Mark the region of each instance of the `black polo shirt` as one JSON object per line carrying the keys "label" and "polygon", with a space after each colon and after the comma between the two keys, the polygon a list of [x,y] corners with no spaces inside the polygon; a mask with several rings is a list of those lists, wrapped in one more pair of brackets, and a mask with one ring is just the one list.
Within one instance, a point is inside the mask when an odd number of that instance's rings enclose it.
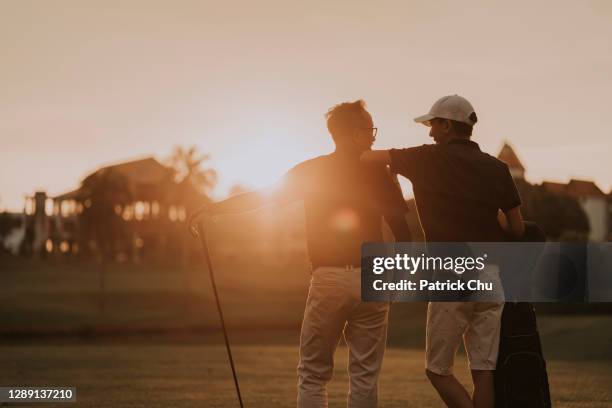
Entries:
{"label": "black polo shirt", "polygon": [[434,242],[487,242],[504,241],[505,239],[497,218],[498,209],[506,210],[519,206],[521,202],[518,192],[506,164],[494,157],[481,151],[477,143],[466,139],[453,139],[447,144],[424,145],[411,148],[390,150],[391,162],[391,170],[408,178],[412,183],[420,221],[427,241]]}
{"label": "black polo shirt", "polygon": [[402,216],[409,211],[399,186],[385,166],[368,165],[361,163],[358,156],[336,152],[303,162],[291,169],[285,177],[275,196],[275,201],[280,205],[299,200],[304,200],[307,242],[310,259],[313,267],[328,266],[360,265],[360,251],[363,242],[382,242],[382,217]]}

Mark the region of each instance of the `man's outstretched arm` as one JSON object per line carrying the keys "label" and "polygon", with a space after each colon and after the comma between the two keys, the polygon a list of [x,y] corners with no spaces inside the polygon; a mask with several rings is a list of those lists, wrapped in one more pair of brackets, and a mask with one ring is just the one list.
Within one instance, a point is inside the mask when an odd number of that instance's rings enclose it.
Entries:
{"label": "man's outstretched arm", "polygon": [[273,188],[269,188],[243,193],[235,195],[227,199],[217,202],[213,202],[206,205],[205,208],[210,214],[226,214],[246,212],[258,209],[263,207],[272,205],[276,203],[277,196]]}
{"label": "man's outstretched arm", "polygon": [[260,208],[278,203],[278,199],[279,193],[273,189],[263,189],[250,192],[243,193],[235,195],[225,200],[217,202],[210,202],[205,204],[190,215],[188,222],[188,226],[191,232],[194,236],[198,235],[196,224],[204,214],[214,215],[238,213],[252,211]]}
{"label": "man's outstretched arm", "polygon": [[207,203],[191,215],[190,220],[190,225],[205,212],[211,215],[229,214],[246,212],[256,210],[263,207],[274,205],[284,205],[303,198],[303,172],[299,164],[287,173],[278,183],[269,187],[253,191],[235,195],[225,200]]}
{"label": "man's outstretched arm", "polygon": [[387,165],[391,163],[391,158],[388,150],[373,150],[369,151],[366,151],[362,153],[360,157],[361,161],[365,163],[376,164],[380,164]]}

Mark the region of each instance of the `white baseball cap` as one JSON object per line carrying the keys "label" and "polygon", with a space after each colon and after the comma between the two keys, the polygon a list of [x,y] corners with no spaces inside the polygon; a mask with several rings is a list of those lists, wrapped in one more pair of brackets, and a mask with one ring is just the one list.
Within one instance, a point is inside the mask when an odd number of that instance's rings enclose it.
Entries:
{"label": "white baseball cap", "polygon": [[473,107],[468,100],[458,95],[449,95],[441,98],[435,102],[428,113],[414,119],[416,123],[421,123],[427,126],[431,126],[430,121],[435,118],[440,118],[452,120],[465,123],[472,126],[478,121]]}

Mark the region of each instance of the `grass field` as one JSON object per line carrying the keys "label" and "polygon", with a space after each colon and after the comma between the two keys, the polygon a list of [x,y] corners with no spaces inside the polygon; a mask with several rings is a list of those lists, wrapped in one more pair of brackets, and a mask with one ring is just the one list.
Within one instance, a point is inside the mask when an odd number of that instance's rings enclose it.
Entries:
{"label": "grass field", "polygon": [[[77,387],[77,404],[63,404],[67,406],[98,407],[236,407],[233,384],[223,345],[181,341],[139,342],[122,342],[1,346],[0,352],[3,356],[0,385],[68,385]],[[273,345],[269,346],[240,344],[233,348],[246,407],[295,407],[295,370],[298,352],[294,346]],[[612,403],[612,368],[609,361],[565,361],[551,360],[549,364],[554,407],[610,407]],[[438,407],[442,405],[423,374],[422,351],[406,349],[388,349],[380,382],[380,407]],[[329,388],[330,407],[345,407],[347,380],[344,368],[346,364],[346,349],[340,348],[337,353],[335,376]],[[457,371],[463,381],[468,381],[464,358],[459,358]]]}
{"label": "grass field", "polygon": [[[98,266],[94,264],[68,263],[41,263],[12,259],[0,266],[0,386],[77,386],[77,403],[64,406],[100,407],[236,407],[233,386],[206,274],[200,269],[172,270],[150,266],[115,266],[106,271],[102,291]],[[247,407],[290,407],[295,405],[298,332],[307,289],[308,275],[303,266],[241,265],[229,260],[218,263],[218,280]],[[539,326],[548,363],[554,407],[612,407],[612,314],[601,314],[539,315]],[[381,407],[437,407],[442,405],[425,378],[423,368],[425,304],[393,304],[390,325],[389,346],[382,373],[380,395]],[[331,407],[344,406],[347,381],[345,372],[346,350],[339,348],[335,376],[329,388]],[[468,381],[464,357],[459,356],[457,370],[463,381]]]}

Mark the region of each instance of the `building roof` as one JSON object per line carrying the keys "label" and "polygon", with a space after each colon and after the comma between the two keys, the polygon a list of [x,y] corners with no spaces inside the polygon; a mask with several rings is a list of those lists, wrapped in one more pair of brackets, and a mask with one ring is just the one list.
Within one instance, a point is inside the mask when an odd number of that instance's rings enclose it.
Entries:
{"label": "building roof", "polygon": [[142,159],[130,161],[103,167],[85,177],[86,179],[96,174],[109,171],[114,171],[124,176],[130,184],[134,183],[141,184],[158,184],[168,180],[172,175],[172,170],[158,162],[154,157],[147,157]]}
{"label": "building roof", "polygon": [[129,185],[140,194],[152,194],[152,190],[160,186],[173,181],[173,170],[170,168],[161,164],[154,157],[146,157],[146,158],[105,166],[87,175],[83,180],[79,188],[57,196],[52,198],[61,200],[72,199],[81,199],[88,196],[88,192],[83,189],[83,182],[97,175],[112,171],[124,176]]}
{"label": "building roof", "polygon": [[542,187],[547,191],[558,194],[566,194],[576,198],[593,197],[606,197],[606,195],[594,182],[590,181],[571,179],[569,183],[567,184],[552,182],[543,182]]}
{"label": "building roof", "polygon": [[[555,182],[544,181],[541,185],[544,190],[557,194],[566,194],[576,198],[593,197],[608,197],[612,199],[612,191],[607,195],[592,181],[572,179],[567,184]],[[515,152],[509,143],[505,142],[497,158],[507,164],[511,172],[514,170],[520,174],[525,171],[525,169]]]}
{"label": "building roof", "polygon": [[542,183],[542,186],[546,191],[558,194],[566,194],[567,184],[554,182],[548,182],[546,181]]}
{"label": "building roof", "polygon": [[506,142],[503,146],[498,155],[497,158],[507,164],[510,169],[514,169],[523,172],[525,171],[525,169],[515,152],[513,148]]}
{"label": "building roof", "polygon": [[567,186],[567,194],[577,197],[605,197],[605,194],[603,192],[594,182],[590,181],[571,179]]}
{"label": "building roof", "polygon": [[77,189],[73,190],[53,197],[53,199],[60,200],[77,199],[80,199],[82,195],[81,187]]}

